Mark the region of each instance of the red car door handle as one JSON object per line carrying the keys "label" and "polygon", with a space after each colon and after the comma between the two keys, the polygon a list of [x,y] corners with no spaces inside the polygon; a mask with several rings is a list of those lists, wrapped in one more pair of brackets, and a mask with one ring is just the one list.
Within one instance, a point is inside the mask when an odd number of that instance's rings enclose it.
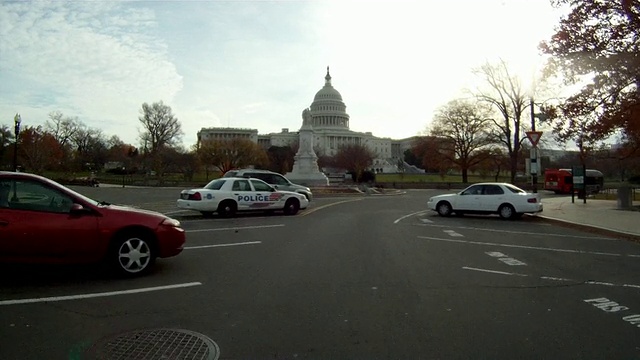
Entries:
{"label": "red car door handle", "polygon": [[8,221],[0,220],[0,226],[6,226],[10,223]]}

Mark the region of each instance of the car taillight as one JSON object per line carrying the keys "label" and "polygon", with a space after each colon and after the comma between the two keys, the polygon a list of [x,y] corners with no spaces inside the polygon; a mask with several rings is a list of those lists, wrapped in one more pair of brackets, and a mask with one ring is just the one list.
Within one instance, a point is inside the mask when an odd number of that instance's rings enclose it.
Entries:
{"label": "car taillight", "polygon": [[198,201],[202,200],[201,194],[199,192],[195,192],[197,193],[191,194],[189,196],[189,200],[194,200]]}
{"label": "car taillight", "polygon": [[527,199],[527,202],[530,203],[537,203],[537,198],[531,198]]}

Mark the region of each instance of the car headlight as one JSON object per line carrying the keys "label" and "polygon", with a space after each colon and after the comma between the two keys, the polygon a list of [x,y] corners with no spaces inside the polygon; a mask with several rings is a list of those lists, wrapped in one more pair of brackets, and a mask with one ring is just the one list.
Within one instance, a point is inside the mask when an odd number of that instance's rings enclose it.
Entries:
{"label": "car headlight", "polygon": [[168,219],[163,220],[161,224],[163,225],[175,227],[180,227],[180,225],[181,225],[179,221],[171,218],[166,218]]}

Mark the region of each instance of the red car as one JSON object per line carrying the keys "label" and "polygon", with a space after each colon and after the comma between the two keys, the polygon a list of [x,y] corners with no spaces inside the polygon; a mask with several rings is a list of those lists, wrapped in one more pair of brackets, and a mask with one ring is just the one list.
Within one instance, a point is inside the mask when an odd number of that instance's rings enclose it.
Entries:
{"label": "red car", "polygon": [[0,262],[29,263],[85,263],[105,261],[123,275],[137,275],[149,271],[156,258],[173,257],[182,251],[185,241],[185,233],[178,221],[155,212],[113,205],[93,200],[42,176],[32,174],[0,171]]}

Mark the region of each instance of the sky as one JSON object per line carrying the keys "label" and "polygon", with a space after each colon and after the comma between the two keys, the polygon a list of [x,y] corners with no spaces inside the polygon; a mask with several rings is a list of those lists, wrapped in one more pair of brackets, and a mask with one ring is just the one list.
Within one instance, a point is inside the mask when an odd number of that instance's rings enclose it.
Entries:
{"label": "sky", "polygon": [[126,143],[137,145],[142,128],[139,119],[142,103],[162,102],[170,107],[182,126],[184,147],[195,144],[198,130],[209,127],[256,128],[262,135],[281,131],[284,127],[296,132],[302,124],[301,112],[312,104],[315,93],[323,87],[326,67],[330,66],[333,86],[341,93],[350,117],[350,129],[396,139],[408,138],[424,131],[438,108],[480,85],[472,70],[487,62],[507,61],[511,71],[527,81],[541,71],[544,61],[537,44],[549,38],[563,13],[545,0],[399,0],[213,1],[0,1],[0,123],[13,127],[14,114],[19,113],[24,127],[43,125],[56,110],[110,136],[116,135]]}

